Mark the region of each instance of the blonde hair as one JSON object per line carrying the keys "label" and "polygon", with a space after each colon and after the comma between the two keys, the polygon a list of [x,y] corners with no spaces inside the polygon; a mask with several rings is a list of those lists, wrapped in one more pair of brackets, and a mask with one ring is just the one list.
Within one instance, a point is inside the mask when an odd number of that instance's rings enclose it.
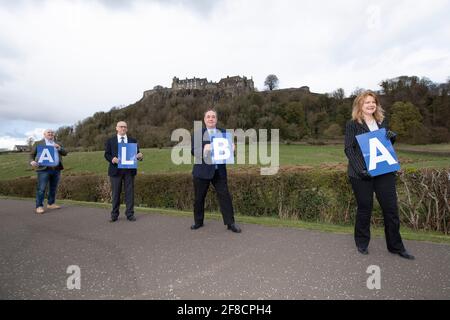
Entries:
{"label": "blonde hair", "polygon": [[373,97],[375,100],[376,106],[376,110],[374,114],[373,115],[375,119],[378,123],[381,123],[384,119],[385,118],[384,114],[384,110],[380,104],[379,100],[377,96],[374,92],[370,91],[364,91],[356,97],[353,103],[352,118],[353,120],[357,120],[361,125],[364,119],[362,111],[362,107],[364,103],[364,100],[369,96]]}

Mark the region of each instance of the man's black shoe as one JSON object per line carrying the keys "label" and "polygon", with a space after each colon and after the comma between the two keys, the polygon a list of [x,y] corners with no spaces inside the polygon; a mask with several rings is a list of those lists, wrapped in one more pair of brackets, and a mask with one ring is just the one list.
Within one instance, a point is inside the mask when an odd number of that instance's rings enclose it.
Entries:
{"label": "man's black shoe", "polygon": [[136,220],[135,216],[132,216],[126,219],[129,221],[136,221]]}
{"label": "man's black shoe", "polygon": [[112,218],[108,221],[112,223],[117,221],[119,219],[117,218]]}
{"label": "man's black shoe", "polygon": [[203,223],[196,223],[190,226],[191,230],[195,230],[200,228],[203,227]]}
{"label": "man's black shoe", "polygon": [[232,231],[236,233],[241,233],[241,229],[235,224],[232,224],[228,225],[227,229]]}
{"label": "man's black shoe", "polygon": [[359,250],[357,251],[364,255],[368,255],[368,249],[366,248],[358,247],[357,249]]}
{"label": "man's black shoe", "polygon": [[403,258],[411,260],[414,260],[415,258],[414,256],[409,253],[405,250],[406,251],[399,252],[398,255],[399,255]]}

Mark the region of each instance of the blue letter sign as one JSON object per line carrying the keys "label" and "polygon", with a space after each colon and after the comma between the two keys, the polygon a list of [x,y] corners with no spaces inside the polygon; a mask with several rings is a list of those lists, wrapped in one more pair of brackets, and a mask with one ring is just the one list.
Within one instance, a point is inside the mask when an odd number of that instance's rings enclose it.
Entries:
{"label": "blue letter sign", "polygon": [[54,146],[48,145],[38,145],[37,148],[37,161],[40,166],[46,166],[50,167],[58,165],[57,160],[55,153],[57,152]]}
{"label": "blue letter sign", "polygon": [[376,176],[391,172],[397,171],[401,168],[391,142],[386,136],[386,130],[382,128],[378,130],[356,136],[356,138],[360,147],[366,164],[367,170],[371,176]]}
{"label": "blue letter sign", "polygon": [[223,133],[218,131],[213,135],[211,135],[211,155],[213,164],[234,164],[234,155],[232,147],[233,143],[232,142],[233,140],[229,132]]}
{"label": "blue letter sign", "polygon": [[137,144],[135,143],[119,143],[118,146],[118,160],[119,158],[118,168],[123,169],[136,169],[137,167],[137,161],[136,157],[137,151]]}

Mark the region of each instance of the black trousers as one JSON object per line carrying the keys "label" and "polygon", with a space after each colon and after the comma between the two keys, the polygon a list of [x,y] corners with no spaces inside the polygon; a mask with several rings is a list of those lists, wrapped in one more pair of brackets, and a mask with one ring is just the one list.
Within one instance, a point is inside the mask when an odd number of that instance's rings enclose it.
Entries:
{"label": "black trousers", "polygon": [[227,181],[227,177],[221,177],[218,173],[217,169],[214,176],[212,180],[206,179],[195,178],[193,179],[195,195],[194,210],[194,217],[195,223],[203,223],[204,217],[204,208],[205,200],[210,183],[212,183],[216,191],[223,219],[225,225],[234,224],[234,213],[233,209],[231,196],[228,189]]}
{"label": "black trousers", "polygon": [[112,191],[112,208],[111,217],[116,219],[119,215],[120,201],[120,197],[122,189],[122,183],[124,186],[125,195],[126,211],[125,213],[128,219],[134,215],[134,180],[135,176],[130,173],[125,171],[121,171],[115,176],[110,176],[110,179]]}
{"label": "black trousers", "polygon": [[351,184],[357,201],[357,210],[355,228],[355,242],[358,247],[367,248],[370,240],[370,226],[373,203],[373,193],[375,192],[376,197],[382,209],[384,221],[387,248],[390,252],[397,253],[405,250],[400,233],[400,223],[398,211],[395,178],[395,174],[389,173],[383,175],[377,176],[369,180],[362,180],[350,177]]}

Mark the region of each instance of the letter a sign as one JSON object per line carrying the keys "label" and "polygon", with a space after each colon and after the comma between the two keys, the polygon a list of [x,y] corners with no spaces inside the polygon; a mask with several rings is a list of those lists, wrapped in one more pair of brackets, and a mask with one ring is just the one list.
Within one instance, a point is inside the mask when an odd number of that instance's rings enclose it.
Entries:
{"label": "letter a sign", "polygon": [[55,154],[56,150],[54,146],[38,145],[37,148],[37,161],[40,166],[49,166],[47,167],[57,166],[58,163],[57,163]]}
{"label": "letter a sign", "polygon": [[397,171],[401,168],[391,142],[386,136],[386,130],[383,128],[378,130],[356,136],[356,138],[361,149],[366,165],[371,176],[376,176],[391,172]]}
{"label": "letter a sign", "polygon": [[137,161],[136,157],[137,151],[137,144],[135,143],[119,143],[118,146],[118,160],[119,158],[118,168],[125,169],[136,169],[137,167]]}

